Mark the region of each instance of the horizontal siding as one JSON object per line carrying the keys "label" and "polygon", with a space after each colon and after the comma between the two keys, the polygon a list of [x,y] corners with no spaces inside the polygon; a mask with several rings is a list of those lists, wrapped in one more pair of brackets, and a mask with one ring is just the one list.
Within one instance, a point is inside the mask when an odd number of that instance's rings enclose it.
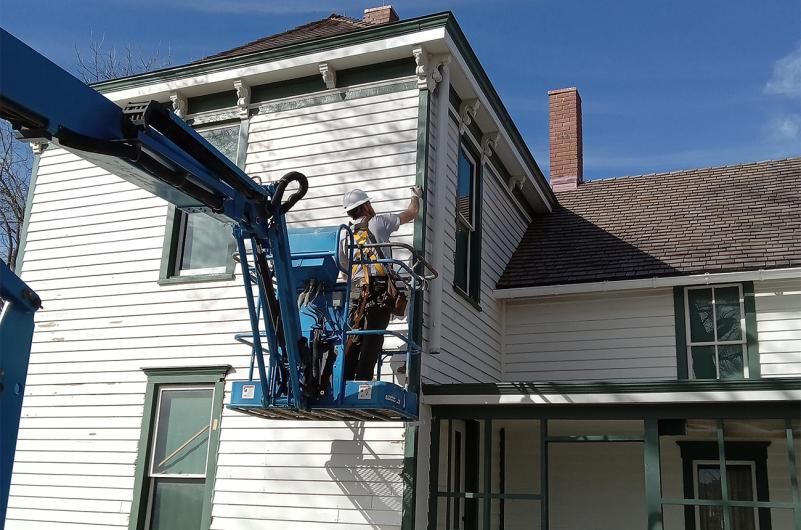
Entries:
{"label": "horizontal siding", "polygon": [[[41,296],[45,307],[37,315],[6,529],[48,528],[60,529],[127,528],[146,383],[142,367],[233,364],[226,390],[227,402],[232,381],[247,378],[250,349],[233,341],[233,334],[250,328],[240,280],[159,286],[158,281],[168,204],[129,183],[61,149],[51,148],[42,157],[33,201],[22,276]],[[216,529],[271,528],[280,520],[282,528],[395,528],[400,525],[404,442],[403,424],[362,424],[268,421],[224,410],[211,526]],[[340,199],[345,190],[358,185],[373,194],[377,211],[404,210],[416,172],[417,89],[288,110],[273,110],[265,105],[251,118],[245,170],[265,181],[278,179],[288,170],[299,170],[310,176],[310,193],[288,217],[292,225],[329,225],[344,222]],[[413,227],[406,224],[396,235],[396,240],[411,242]],[[398,365],[386,363],[387,374]]]}
{"label": "horizontal siding", "polygon": [[666,289],[649,291],[624,292],[583,295],[559,296],[522,301],[510,301],[507,308],[504,359],[504,381],[548,381],[676,379],[675,329],[672,290]]}
{"label": "horizontal siding", "polygon": [[485,382],[502,380],[502,368],[501,358],[503,318],[502,303],[494,298],[493,291],[498,280],[527,226],[497,179],[485,168],[483,175],[481,272],[480,312],[454,290],[455,222],[456,173],[459,144],[458,124],[448,119],[447,165],[444,171],[437,171],[436,178],[447,178],[445,205],[443,212],[432,213],[435,217],[431,224],[441,222],[445,225],[444,249],[430,249],[434,252],[444,252],[443,267],[443,297],[442,312],[436,324],[443,328],[440,355],[424,357],[425,378],[429,383]]}
{"label": "horizontal siding", "polygon": [[801,279],[795,279],[757,282],[754,283],[760,356],[761,372],[763,377],[801,377]]}

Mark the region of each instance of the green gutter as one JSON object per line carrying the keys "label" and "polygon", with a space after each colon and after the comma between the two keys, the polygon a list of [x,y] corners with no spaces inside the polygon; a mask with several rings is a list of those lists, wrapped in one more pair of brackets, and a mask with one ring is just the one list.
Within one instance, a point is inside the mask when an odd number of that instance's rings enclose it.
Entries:
{"label": "green gutter", "polygon": [[145,86],[156,83],[169,81],[201,74],[206,74],[283,59],[359,44],[390,37],[394,37],[426,30],[444,27],[454,17],[449,11],[410,19],[390,24],[356,30],[352,32],[280,47],[233,57],[227,57],[167,68],[141,74],[95,83],[90,86],[103,93]]}
{"label": "green gutter", "polygon": [[424,395],[479,395],[580,394],[616,394],[639,393],[680,392],[721,392],[744,391],[777,391],[801,389],[801,378],[778,378],[764,379],[756,380],[702,380],[635,382],[587,382],[565,383],[530,382],[476,383],[438,385],[423,384]]}

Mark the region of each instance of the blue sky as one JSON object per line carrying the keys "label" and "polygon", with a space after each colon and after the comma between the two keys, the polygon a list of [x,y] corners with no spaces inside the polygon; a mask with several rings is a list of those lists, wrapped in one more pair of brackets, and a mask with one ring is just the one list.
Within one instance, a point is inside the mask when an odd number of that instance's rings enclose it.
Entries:
{"label": "blue sky", "polygon": [[[547,90],[576,85],[582,94],[584,110],[585,179],[728,164],[801,155],[801,3],[797,0],[728,0],[550,1],[411,0],[393,2],[402,19],[452,9],[543,170],[548,168],[548,139]],[[368,0],[296,0],[281,2],[265,0],[83,0],[31,2],[27,0],[0,0],[0,25],[67,69],[75,68],[75,47],[86,48],[91,33],[104,36],[106,43],[122,47],[130,43],[148,55],[155,49],[168,50],[175,65],[337,12],[360,18],[364,8],[379,5]]]}

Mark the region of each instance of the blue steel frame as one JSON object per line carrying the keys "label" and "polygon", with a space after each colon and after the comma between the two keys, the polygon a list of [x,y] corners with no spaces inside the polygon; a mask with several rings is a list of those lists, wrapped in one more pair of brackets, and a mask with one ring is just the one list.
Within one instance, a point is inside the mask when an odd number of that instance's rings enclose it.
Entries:
{"label": "blue steel frame", "polygon": [[5,517],[23,396],[28,367],[34,324],[34,313],[42,306],[38,295],[13,273],[4,261],[0,259],[0,298],[4,303],[0,317],[0,528]]}

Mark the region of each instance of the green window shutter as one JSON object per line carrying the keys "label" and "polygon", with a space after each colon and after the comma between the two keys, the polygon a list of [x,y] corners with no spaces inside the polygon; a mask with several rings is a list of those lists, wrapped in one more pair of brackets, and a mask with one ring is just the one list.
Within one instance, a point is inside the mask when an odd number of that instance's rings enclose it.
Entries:
{"label": "green window shutter", "polygon": [[744,307],[745,313],[747,355],[749,370],[749,378],[753,379],[761,377],[761,368],[759,356],[759,346],[755,303],[754,286],[753,282],[743,282]]}
{"label": "green window shutter", "polygon": [[686,330],[685,315],[684,292],[683,287],[674,287],[674,307],[676,340],[677,368],[677,379],[682,380],[689,379],[688,359],[686,343]]}

